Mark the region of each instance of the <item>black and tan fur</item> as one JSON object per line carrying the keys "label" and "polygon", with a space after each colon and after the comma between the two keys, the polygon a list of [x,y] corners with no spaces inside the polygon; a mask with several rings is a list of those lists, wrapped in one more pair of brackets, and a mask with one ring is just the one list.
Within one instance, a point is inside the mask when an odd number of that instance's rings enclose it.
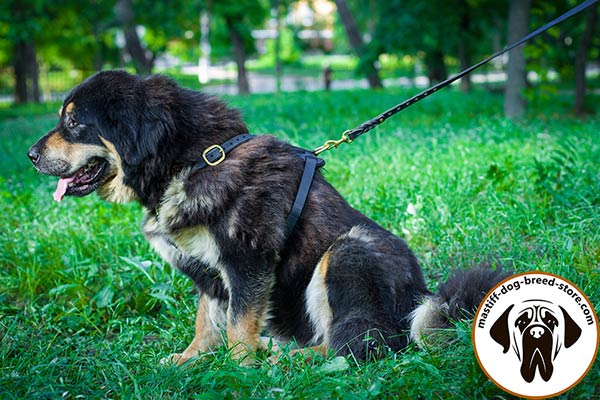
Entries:
{"label": "black and tan fur", "polygon": [[337,191],[317,171],[304,211],[291,237],[286,232],[286,222],[304,166],[294,147],[271,136],[259,136],[235,148],[220,165],[197,170],[193,168],[205,148],[249,131],[237,112],[216,98],[182,88],[163,76],[139,78],[120,71],[98,73],[72,90],[65,100],[58,125],[31,147],[29,155],[40,172],[65,178],[80,173],[84,165],[98,176],[88,182],[89,175],[77,179],[66,195],[85,195],[97,189],[102,198],[115,202],[138,201],[145,209],[143,234],[163,258],[189,276],[198,287],[199,298],[194,340],[184,352],[173,356],[180,363],[221,343],[221,330],[226,332],[228,343],[239,358],[260,346],[259,337],[263,331],[280,340],[296,340],[299,345],[333,350],[341,354],[353,353],[358,359],[378,354],[383,347],[398,350],[408,345],[411,329],[416,340],[429,328],[447,324],[451,307],[472,296],[464,308],[472,308],[500,277],[496,272],[478,271],[483,278],[469,286],[470,276],[463,274],[448,289],[447,299],[428,292],[417,260],[405,243],[347,204]]}

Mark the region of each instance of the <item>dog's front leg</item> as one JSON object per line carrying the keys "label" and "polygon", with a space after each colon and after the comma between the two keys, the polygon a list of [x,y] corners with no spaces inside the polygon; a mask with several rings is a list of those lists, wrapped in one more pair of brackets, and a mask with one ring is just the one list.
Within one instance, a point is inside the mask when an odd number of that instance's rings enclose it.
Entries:
{"label": "dog's front leg", "polygon": [[197,355],[200,352],[206,352],[217,346],[221,343],[221,330],[225,324],[225,305],[222,301],[212,298],[205,294],[199,293],[198,306],[196,315],[195,326],[195,334],[192,341],[182,353],[173,354],[169,357],[171,362],[176,362],[179,366]]}
{"label": "dog's front leg", "polygon": [[164,362],[182,364],[201,352],[209,351],[213,347],[221,343],[221,332],[225,327],[228,294],[217,270],[208,268],[201,260],[192,257],[183,252],[170,237],[162,233],[156,217],[149,214],[144,218],[143,231],[148,241],[164,260],[179,269],[194,281],[198,290],[198,304],[195,322],[195,333],[194,338],[184,352],[172,354],[161,361]]}
{"label": "dog's front leg", "polygon": [[228,344],[232,351],[232,356],[247,365],[253,361],[247,355],[261,347],[260,335],[266,318],[271,292],[275,279],[273,272],[262,263],[248,266],[238,264],[228,269],[230,295],[227,316],[227,334]]}

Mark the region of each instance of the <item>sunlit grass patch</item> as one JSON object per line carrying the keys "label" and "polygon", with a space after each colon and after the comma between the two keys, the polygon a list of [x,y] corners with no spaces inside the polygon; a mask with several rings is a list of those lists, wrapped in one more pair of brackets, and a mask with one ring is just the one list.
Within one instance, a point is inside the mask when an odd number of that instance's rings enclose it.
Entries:
{"label": "sunlit grass patch", "polygon": [[[104,397],[109,398],[428,398],[487,398],[505,395],[483,376],[472,354],[469,323],[460,323],[424,349],[411,347],[401,354],[390,354],[376,362],[341,361],[333,356],[307,359],[294,354],[275,366],[260,358],[254,368],[240,367],[223,347],[182,368],[160,365],[161,358],[184,349],[193,335],[195,300],[191,283],[157,256],[146,243],[140,231],[141,207],[103,203],[94,195],[83,198],[68,198],[58,205],[51,198],[57,180],[36,173],[26,157],[27,147],[56,123],[55,111],[27,109],[9,114],[0,122],[0,361],[0,398]],[[420,260],[431,290],[453,270],[488,262],[518,271],[541,270],[559,274],[579,285],[598,309],[600,302],[600,121],[597,116],[578,121],[553,102],[539,105],[521,122],[509,122],[502,117],[502,98],[483,92],[467,94],[446,90],[409,109],[351,144],[322,155],[327,163],[323,173],[353,206],[408,241]],[[326,93],[290,93],[227,99],[242,111],[253,133],[270,133],[304,147],[314,148],[411,95],[399,90],[376,92],[358,90]],[[600,372],[597,362],[586,379],[571,392],[574,398],[591,398],[600,394]]]}

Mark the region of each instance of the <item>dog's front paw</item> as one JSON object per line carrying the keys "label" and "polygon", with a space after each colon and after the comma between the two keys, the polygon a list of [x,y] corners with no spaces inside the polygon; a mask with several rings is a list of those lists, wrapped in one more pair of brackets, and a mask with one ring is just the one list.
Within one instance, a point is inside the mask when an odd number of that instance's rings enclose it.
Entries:
{"label": "dog's front paw", "polygon": [[197,356],[197,354],[193,354],[190,352],[184,352],[182,353],[175,353],[161,359],[160,362],[161,365],[175,365],[179,366],[187,362],[191,359]]}
{"label": "dog's front paw", "polygon": [[256,355],[255,350],[251,347],[241,343],[237,343],[236,345],[232,346],[230,350],[231,358],[242,366],[249,366],[253,365],[256,360]]}

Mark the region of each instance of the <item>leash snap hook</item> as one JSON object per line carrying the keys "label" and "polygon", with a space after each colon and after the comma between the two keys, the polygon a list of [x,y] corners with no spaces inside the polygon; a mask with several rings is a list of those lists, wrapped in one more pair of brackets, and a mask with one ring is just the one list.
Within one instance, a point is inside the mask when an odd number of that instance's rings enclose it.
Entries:
{"label": "leash snap hook", "polygon": [[340,144],[345,143],[352,143],[352,138],[351,140],[348,134],[351,131],[347,130],[343,132],[341,138],[337,140],[328,140],[321,146],[312,151],[316,156],[325,151],[330,150],[334,148],[337,148]]}

